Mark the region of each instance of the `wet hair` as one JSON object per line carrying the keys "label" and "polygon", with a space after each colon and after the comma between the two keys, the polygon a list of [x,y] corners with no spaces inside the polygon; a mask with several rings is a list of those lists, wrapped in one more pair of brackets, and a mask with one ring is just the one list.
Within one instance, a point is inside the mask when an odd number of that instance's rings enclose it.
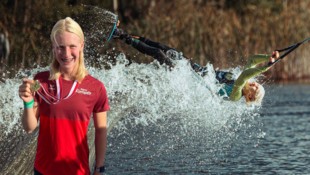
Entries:
{"label": "wet hair", "polygon": [[[71,18],[69,17],[64,18],[66,19],[62,19],[57,22],[52,29],[51,33],[50,38],[53,44],[57,44],[56,41],[56,36],[61,33],[65,32],[69,32],[75,34],[80,38],[81,42],[84,42],[85,40],[83,31],[78,23]],[[84,60],[84,53],[82,49],[79,54],[79,59],[77,65],[78,67],[76,68],[77,70],[75,75],[73,75],[75,79],[79,82],[81,82],[83,78],[87,75],[87,71],[85,67]],[[57,60],[54,52],[53,51],[52,62],[50,66],[51,70],[50,71],[50,75],[49,79],[52,80],[58,79],[61,74],[60,69],[60,65]]]}

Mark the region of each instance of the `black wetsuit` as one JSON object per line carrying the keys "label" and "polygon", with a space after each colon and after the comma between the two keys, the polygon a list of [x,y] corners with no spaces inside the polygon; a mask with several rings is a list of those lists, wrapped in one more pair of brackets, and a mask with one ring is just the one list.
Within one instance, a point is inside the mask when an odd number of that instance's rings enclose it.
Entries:
{"label": "black wetsuit", "polygon": [[157,42],[147,39],[143,37],[139,37],[139,39],[134,38],[127,36],[128,37],[124,38],[126,43],[130,45],[136,49],[140,52],[147,55],[151,56],[155,59],[159,61],[160,64],[165,64],[172,67],[173,65],[172,61],[170,59],[166,54],[168,50],[176,50],[172,48]]}
{"label": "black wetsuit", "polygon": [[[130,45],[142,53],[151,56],[160,62],[160,64],[167,64],[167,65],[172,67],[174,65],[171,61],[171,57],[176,57],[173,59],[181,59],[179,55],[182,55],[183,58],[186,58],[181,54],[177,54],[178,51],[175,49],[160,43],[151,40],[143,37],[139,37],[139,39],[133,38],[126,34],[121,38],[124,39],[126,43]],[[226,83],[233,84],[233,80],[226,77],[231,77],[232,74],[230,72],[222,71],[216,71],[216,78],[219,82],[220,83]],[[200,65],[191,61],[190,60],[191,66],[195,72],[199,73],[201,76],[205,76],[207,72],[207,68]],[[169,54],[170,51],[174,51],[174,55]],[[169,56],[167,54],[168,52]]]}

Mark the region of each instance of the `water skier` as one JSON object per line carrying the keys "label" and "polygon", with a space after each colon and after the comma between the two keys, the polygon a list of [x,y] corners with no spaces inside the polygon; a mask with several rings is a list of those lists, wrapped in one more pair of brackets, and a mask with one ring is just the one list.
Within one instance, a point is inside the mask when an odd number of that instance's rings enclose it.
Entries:
{"label": "water skier", "polygon": [[[233,73],[226,71],[216,71],[216,78],[223,87],[220,91],[218,95],[224,95],[228,96],[231,101],[238,101],[244,96],[247,104],[261,105],[262,100],[265,94],[263,86],[252,79],[253,78],[269,70],[271,66],[268,65],[274,62],[275,59],[279,58],[279,51],[275,51],[270,55],[262,54],[254,55],[249,57],[248,62],[244,68],[242,72],[237,78],[233,78]],[[177,60],[183,58],[187,59],[182,53],[171,47],[165,45],[140,36],[133,36],[126,33],[122,29],[117,28],[114,33],[114,38],[122,40],[127,44],[130,45],[142,53],[152,56],[154,59],[158,60],[161,64],[165,64],[173,68],[173,63],[171,59]],[[200,66],[199,64],[191,62],[191,59],[188,59],[192,68],[198,73],[202,76],[206,76],[206,67]],[[257,66],[262,63],[266,64],[262,66]]]}

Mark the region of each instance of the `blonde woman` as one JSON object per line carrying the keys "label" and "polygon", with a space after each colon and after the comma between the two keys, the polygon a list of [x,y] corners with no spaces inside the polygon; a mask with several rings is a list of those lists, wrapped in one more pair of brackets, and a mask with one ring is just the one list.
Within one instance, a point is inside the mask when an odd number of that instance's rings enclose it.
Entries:
{"label": "blonde woman", "polygon": [[52,43],[53,60],[49,71],[38,73],[34,78],[34,80],[24,79],[22,84],[19,88],[19,95],[24,103],[24,110],[22,118],[22,122],[24,130],[29,133],[35,130],[40,121],[37,149],[34,166],[34,174],[38,174],[50,175],[54,174],[63,175],[67,174],[84,175],[90,174],[89,161],[89,150],[87,140],[87,131],[91,117],[94,121],[95,133],[95,145],[96,165],[94,174],[98,175],[104,173],[104,163],[107,141],[107,112],[109,109],[108,99],[105,87],[102,82],[89,75],[84,65],[84,34],[79,24],[69,17],[58,21],[54,26],[50,35]]}
{"label": "blonde woman", "polygon": [[[274,60],[279,58],[279,51],[275,51],[270,55],[260,54],[251,56],[247,64],[244,68],[241,74],[235,79],[232,78],[232,74],[230,72],[220,71],[216,71],[216,77],[219,81],[219,82],[224,84],[223,89],[219,93],[222,95],[226,94],[230,100],[234,101],[238,101],[241,97],[245,97],[246,103],[248,104],[261,105],[265,92],[264,87],[260,84],[251,79],[267,71],[272,67],[267,64],[276,61]],[[263,63],[265,64],[261,66],[257,66]]]}

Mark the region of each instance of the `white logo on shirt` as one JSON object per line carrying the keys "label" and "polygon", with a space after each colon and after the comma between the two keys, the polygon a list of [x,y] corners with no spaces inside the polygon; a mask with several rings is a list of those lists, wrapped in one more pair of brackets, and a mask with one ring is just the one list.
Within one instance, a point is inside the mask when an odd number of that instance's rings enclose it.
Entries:
{"label": "white logo on shirt", "polygon": [[91,95],[91,92],[86,89],[80,88],[76,90],[76,93],[87,95]]}

